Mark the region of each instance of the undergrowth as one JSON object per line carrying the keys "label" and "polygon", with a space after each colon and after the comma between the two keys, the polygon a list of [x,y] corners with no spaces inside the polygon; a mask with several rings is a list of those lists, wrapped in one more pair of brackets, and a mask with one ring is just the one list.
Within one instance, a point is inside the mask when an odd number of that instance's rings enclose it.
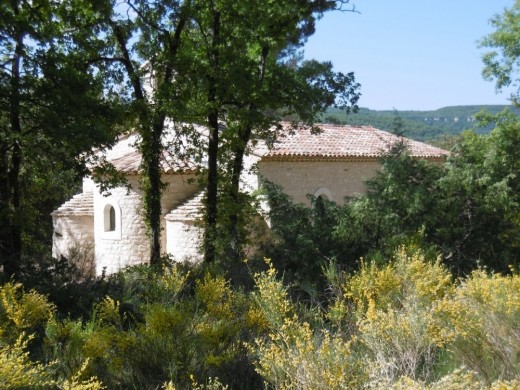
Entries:
{"label": "undergrowth", "polygon": [[235,286],[216,268],[198,269],[177,265],[166,267],[163,274],[156,274],[145,266],[133,267],[113,276],[109,293],[95,301],[87,318],[68,316],[45,296],[33,290],[28,291],[19,283],[10,282],[0,286],[0,388],[85,389],[205,389],[254,389],[258,388],[291,389],[520,389],[520,276],[515,272],[503,275],[477,270],[467,277],[455,279],[440,261],[427,260],[419,249],[401,247],[385,265],[362,259],[359,272],[340,271],[332,262],[322,269],[328,284],[320,300],[304,301],[294,299],[293,286],[287,284],[268,259],[262,271],[251,271],[255,286],[251,292]]}

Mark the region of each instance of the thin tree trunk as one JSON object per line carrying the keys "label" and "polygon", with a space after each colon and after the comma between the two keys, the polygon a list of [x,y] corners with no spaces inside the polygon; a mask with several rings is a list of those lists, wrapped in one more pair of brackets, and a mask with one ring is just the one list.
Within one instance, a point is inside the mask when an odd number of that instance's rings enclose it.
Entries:
{"label": "thin tree trunk", "polygon": [[[219,111],[217,105],[217,78],[215,74],[208,76],[209,89],[208,90],[208,102],[209,106],[208,121],[209,130],[208,151],[207,201],[206,208],[206,226],[204,240],[204,258],[206,262],[213,262],[216,257],[216,238],[218,205],[217,201],[218,187],[218,160],[219,138],[219,128],[218,117]],[[218,70],[219,62],[219,54],[220,12],[214,9],[213,16],[213,26],[212,57],[214,70]]]}
{"label": "thin tree trunk", "polygon": [[208,170],[207,183],[206,216],[205,243],[205,262],[214,262],[216,255],[216,245],[215,241],[217,237],[216,232],[217,228],[218,198],[217,200],[218,188],[218,171],[217,160],[219,137],[218,115],[214,113],[211,113],[208,118],[210,132],[208,148]]}
{"label": "thin tree trunk", "polygon": [[[12,141],[10,161],[7,162],[8,173],[7,177],[8,183],[6,192],[8,196],[5,206],[8,208],[9,220],[3,222],[9,224],[10,234],[3,235],[5,241],[0,244],[2,246],[4,258],[4,271],[7,276],[18,276],[20,269],[22,247],[22,232],[20,214],[20,173],[22,157],[21,147],[19,141],[19,137],[22,131],[21,127],[20,110],[20,69],[24,46],[23,40],[24,34],[18,31],[16,39],[16,44],[11,73],[11,90],[9,106],[9,121]],[[15,14],[18,13],[15,5]]]}
{"label": "thin tree trunk", "polygon": [[[161,267],[161,197],[164,186],[161,180],[161,158],[163,151],[162,137],[166,120],[166,116],[162,107],[165,93],[154,96],[157,109],[154,113],[148,103],[142,85],[140,76],[132,63],[130,54],[127,47],[128,41],[124,32],[115,22],[109,21],[122,53],[124,66],[130,79],[139,111],[140,133],[142,140],[140,145],[143,161],[142,165],[143,171],[143,191],[145,215],[150,241],[150,264],[159,271]],[[173,63],[180,46],[181,36],[186,24],[190,2],[186,2],[180,19],[174,33],[166,39],[169,46],[169,59],[160,80],[155,80],[161,90],[167,84],[172,82],[174,68]]]}
{"label": "thin tree trunk", "polygon": [[242,206],[239,192],[240,188],[240,179],[243,169],[243,164],[245,152],[251,135],[252,130],[249,126],[240,130],[238,142],[234,149],[234,156],[232,164],[232,170],[230,194],[231,201],[234,203],[229,216],[229,224],[228,228],[230,238],[228,254],[230,256],[230,260],[239,261],[242,254],[242,241],[240,221],[240,213],[242,212],[243,204]]}
{"label": "thin tree trunk", "polygon": [[[252,126],[248,124],[240,129],[238,139],[234,149],[234,156],[232,166],[232,172],[230,193],[230,197],[236,206],[232,208],[229,218],[229,233],[230,237],[229,250],[229,254],[234,261],[239,261],[242,254],[242,246],[243,244],[241,235],[240,216],[243,206],[241,202],[239,194],[240,188],[240,179],[243,169],[244,155],[251,137],[252,131]],[[267,57],[269,53],[269,47],[264,45],[260,58],[259,77],[260,85],[264,82]],[[249,103],[249,111],[253,112],[256,108],[255,104]]]}
{"label": "thin tree trunk", "polygon": [[152,128],[151,133],[143,134],[141,148],[143,156],[144,186],[143,185],[145,215],[148,225],[148,232],[150,239],[150,265],[160,270],[161,264],[161,244],[160,240],[161,234],[161,197],[163,185],[161,181],[161,169],[160,160],[163,147],[161,141],[163,130],[164,122],[159,120]]}

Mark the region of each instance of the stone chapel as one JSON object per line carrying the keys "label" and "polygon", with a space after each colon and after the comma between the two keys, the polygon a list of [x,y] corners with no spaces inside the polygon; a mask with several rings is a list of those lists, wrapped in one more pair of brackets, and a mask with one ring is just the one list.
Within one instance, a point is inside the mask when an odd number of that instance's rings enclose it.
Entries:
{"label": "stone chapel", "polygon": [[[406,142],[410,153],[414,157],[439,162],[443,161],[449,152],[423,143],[403,138],[368,126],[355,126],[322,124],[317,134],[311,133],[307,128],[280,134],[271,149],[261,142],[253,148],[246,158],[241,190],[249,192],[257,190],[265,179],[278,185],[296,202],[309,204],[308,194],[342,203],[345,197],[365,193],[365,180],[373,176],[380,167],[379,158],[397,142]],[[102,194],[97,184],[89,177],[84,177],[82,191],[52,213],[54,230],[53,241],[53,257],[68,257],[72,250],[87,246],[93,249],[96,274],[111,273],[130,265],[139,264],[148,260],[150,251],[142,211],[141,193],[139,186],[141,156],[135,145],[138,140],[137,135],[129,134],[120,137],[113,147],[103,152],[103,157],[126,177],[131,189],[120,187],[109,190],[111,195]],[[201,257],[200,248],[202,232],[196,221],[202,217],[202,206],[203,194],[195,179],[197,172],[197,165],[188,161],[180,161],[173,155],[165,152],[162,163],[162,180],[167,186],[162,195],[162,230],[161,241],[163,250],[177,261],[198,261]]]}

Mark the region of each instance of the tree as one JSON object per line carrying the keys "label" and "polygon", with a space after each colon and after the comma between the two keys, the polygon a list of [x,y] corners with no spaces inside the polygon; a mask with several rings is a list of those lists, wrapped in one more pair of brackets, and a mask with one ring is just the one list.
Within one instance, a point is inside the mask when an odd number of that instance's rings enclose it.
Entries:
{"label": "tree", "polygon": [[517,42],[520,42],[520,1],[516,0],[513,6],[509,9],[505,9],[502,15],[498,15],[491,19],[491,24],[495,29],[495,31],[482,39],[479,46],[494,49],[484,54],[483,58],[484,66],[483,75],[486,80],[495,80],[497,90],[501,90],[506,87],[512,86],[516,88],[511,97],[514,103],[517,104],[520,97],[520,87],[518,74],[520,69],[520,47]]}
{"label": "tree", "polygon": [[[518,146],[520,141],[519,120],[511,112],[494,117],[496,126],[489,136],[478,136],[472,133],[464,133],[462,138],[455,151],[456,155],[449,160],[448,173],[441,181],[448,202],[445,207],[446,225],[452,223],[453,231],[446,226],[444,236],[448,232],[453,243],[459,242],[454,248],[454,253],[461,252],[460,258],[462,267],[479,262],[497,271],[507,272],[510,264],[517,264],[519,260],[520,225],[519,220],[520,206],[518,172]],[[442,240],[442,229],[438,236]]]}
{"label": "tree", "polygon": [[[190,124],[206,124],[209,132],[208,142],[203,144],[207,158],[206,183],[207,190],[205,252],[207,262],[214,259],[217,234],[219,181],[226,169],[230,176],[229,197],[237,203],[239,198],[239,179],[249,141],[280,121],[283,114],[296,113],[307,123],[324,109],[340,100],[354,104],[358,96],[353,76],[333,73],[331,64],[312,62],[299,66],[289,66],[288,56],[313,32],[316,17],[349,1],[323,1],[293,0],[274,5],[268,2],[216,0],[212,1],[173,1],[127,0],[117,5],[109,0],[92,3],[79,0],[68,0],[69,16],[77,25],[73,10],[79,5],[87,16],[81,20],[73,40],[89,54],[90,69],[105,77],[105,88],[110,93],[116,93],[130,105],[129,121],[140,135],[139,148],[143,156],[142,167],[145,217],[151,238],[151,264],[157,264],[160,257],[160,198],[163,185],[161,181],[160,160],[165,146],[162,142],[163,131],[171,123],[187,123],[179,130],[189,132]],[[239,216],[232,211],[230,231],[237,228]],[[145,87],[151,75],[152,81],[150,88]],[[222,123],[226,124],[227,130],[222,133]]]}
{"label": "tree", "polygon": [[[68,0],[67,4],[68,16],[76,28],[73,35],[77,47],[84,51],[89,68],[103,77],[105,93],[116,97],[127,104],[127,125],[137,131],[140,137],[138,147],[142,155],[142,163],[141,188],[143,192],[144,214],[150,240],[150,263],[156,267],[160,265],[161,253],[160,237],[161,225],[161,195],[164,185],[161,179],[161,161],[164,150],[163,135],[168,126],[179,119],[184,100],[180,97],[174,75],[181,38],[191,16],[191,1],[161,1],[131,0],[120,2],[105,0],[94,2],[85,2],[81,0]],[[78,20],[75,15],[78,9],[84,10],[85,18]],[[114,180],[111,185],[121,184],[120,180]]]}
{"label": "tree", "polygon": [[28,173],[34,164],[40,164],[44,161],[51,163],[55,159],[66,161],[67,168],[78,167],[76,157],[96,145],[107,142],[109,138],[106,124],[112,117],[112,108],[101,96],[101,84],[93,73],[86,72],[79,59],[78,53],[69,52],[64,26],[58,12],[59,6],[50,0],[32,2],[14,0],[0,5],[0,213],[2,224],[0,231],[0,260],[8,277],[19,274],[23,243],[22,237],[28,227],[25,221],[27,201],[30,196],[31,182],[36,177]]}
{"label": "tree", "polygon": [[[295,60],[295,50],[301,46],[309,35],[313,33],[316,19],[325,12],[346,5],[348,1],[318,1],[295,0],[274,4],[267,2],[243,1],[239,3],[232,1],[216,1],[202,2],[193,19],[199,33],[193,35],[191,45],[198,61],[187,61],[190,65],[175,75],[178,80],[184,77],[190,88],[203,91],[198,104],[189,105],[196,108],[194,117],[204,118],[209,130],[207,155],[205,260],[211,263],[216,257],[216,238],[223,233],[229,243],[226,254],[234,258],[239,258],[243,236],[239,223],[246,202],[239,189],[244,157],[250,146],[250,141],[259,138],[273,138],[272,128],[280,129],[282,117],[297,115],[299,120],[310,127],[317,115],[336,103],[345,106],[349,104],[355,105],[359,96],[353,74],[333,73],[331,63],[303,62]],[[225,220],[219,217],[219,191],[221,201],[227,199],[231,207],[226,214]],[[218,220],[224,224],[224,229],[217,234]]]}

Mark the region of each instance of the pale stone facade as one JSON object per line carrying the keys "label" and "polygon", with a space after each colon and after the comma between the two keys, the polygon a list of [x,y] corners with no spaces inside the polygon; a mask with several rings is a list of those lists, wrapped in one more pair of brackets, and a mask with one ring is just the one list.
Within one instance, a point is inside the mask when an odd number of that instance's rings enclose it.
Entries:
{"label": "pale stone facade", "polygon": [[338,161],[262,161],[258,164],[260,174],[267,179],[281,186],[284,193],[290,196],[297,203],[309,204],[309,199],[307,195],[321,196],[342,205],[346,196],[365,193],[365,181],[374,176],[375,172],[381,168],[378,161],[348,161],[344,162]]}
{"label": "pale stone facade", "polygon": [[204,193],[200,192],[185,202],[165,216],[166,224],[166,251],[170,254],[178,261],[196,261],[200,260],[200,244],[203,237],[203,230],[201,226],[202,211],[203,205],[202,204]]}
{"label": "pale stone facade", "polygon": [[[62,256],[69,257],[72,250],[76,250],[82,247],[94,247],[95,272],[99,275],[104,272],[111,273],[130,265],[142,264],[144,260],[149,258],[150,251],[149,242],[146,238],[146,227],[143,216],[142,193],[139,188],[138,176],[130,176],[126,178],[131,189],[120,187],[110,190],[110,195],[102,194],[90,178],[84,178],[83,192],[77,195],[71,200],[52,213],[54,229],[53,246],[53,256],[58,257]],[[167,249],[167,222],[164,218],[168,212],[198,192],[198,185],[194,184],[194,175],[173,174],[164,176],[163,180],[167,185],[162,198],[163,222],[161,240],[162,247]],[[107,211],[110,207],[114,207],[114,227],[110,229],[109,222],[110,216]],[[193,244],[188,257],[196,258],[198,254],[197,248]]]}
{"label": "pale stone facade", "polygon": [[[309,205],[308,195],[321,196],[341,204],[346,197],[365,192],[365,180],[372,177],[380,167],[378,159],[394,143],[401,139],[393,135],[368,127],[358,127],[322,125],[322,133],[315,135],[303,131],[282,135],[271,150],[260,144],[245,158],[241,190],[247,192],[257,191],[264,179],[277,184],[296,202]],[[135,147],[136,137],[131,135],[122,138],[105,156],[117,169],[126,174],[131,189],[120,187],[110,190],[110,195],[101,194],[97,185],[89,177],[84,180],[83,191],[52,213],[55,234],[53,240],[53,256],[69,257],[70,250],[83,246],[94,246],[95,273],[112,273],[124,267],[148,261],[150,250],[142,210],[142,193],[139,187],[139,170],[141,158]],[[162,248],[177,261],[197,261],[202,258],[199,249],[203,233],[200,221],[203,207],[203,194],[196,182],[196,169],[189,163],[176,161],[174,156],[166,155],[163,164],[163,180],[167,185],[162,197],[163,223],[161,237]],[[428,145],[408,140],[410,153],[418,158],[440,161],[446,156],[446,152]],[[261,201],[263,212],[259,211],[264,217],[269,205]]]}

